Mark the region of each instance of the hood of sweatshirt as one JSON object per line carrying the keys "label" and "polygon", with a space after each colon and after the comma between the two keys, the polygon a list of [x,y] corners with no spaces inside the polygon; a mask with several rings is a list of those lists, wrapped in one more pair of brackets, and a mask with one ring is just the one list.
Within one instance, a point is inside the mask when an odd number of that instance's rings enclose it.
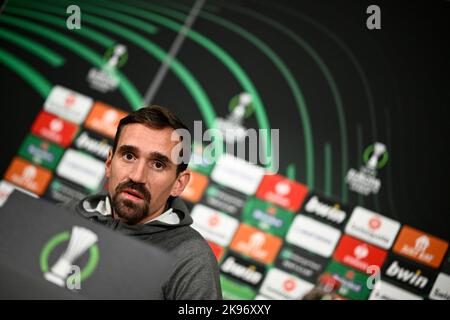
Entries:
{"label": "hood of sweatshirt", "polygon": [[75,209],[79,214],[90,220],[107,226],[113,229],[118,230],[125,234],[137,236],[147,236],[174,229],[191,225],[193,222],[188,209],[183,200],[176,198],[171,198],[168,204],[168,209],[171,208],[173,213],[177,215],[179,219],[179,223],[175,224],[171,224],[156,220],[143,224],[139,224],[131,225],[124,223],[117,219],[115,219],[110,215],[102,215],[98,210],[91,210],[87,211],[84,207],[96,208],[100,201],[105,201],[107,196],[106,194],[95,194],[87,197],[77,203]]}

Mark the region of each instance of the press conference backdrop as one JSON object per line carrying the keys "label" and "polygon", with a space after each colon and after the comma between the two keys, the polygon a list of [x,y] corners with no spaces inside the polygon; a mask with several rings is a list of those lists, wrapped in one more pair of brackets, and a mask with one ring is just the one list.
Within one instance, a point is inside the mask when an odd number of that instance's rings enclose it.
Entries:
{"label": "press conference backdrop", "polygon": [[[5,2],[0,17],[1,124],[2,138],[0,201],[4,201],[15,186],[56,203],[81,198],[104,187],[104,164],[119,120],[129,112],[139,108],[147,101],[169,107],[195,131],[194,121],[201,121],[201,133],[193,138],[192,179],[182,196],[190,206],[195,228],[208,240],[219,262],[224,297],[234,299],[299,299],[314,286],[320,273],[329,272],[342,282],[338,295],[343,299],[450,299],[449,223],[446,179],[448,175],[445,137],[448,129],[443,114],[448,94],[443,75],[448,63],[444,61],[449,17],[449,2],[379,4],[381,29],[369,29],[367,25],[369,3],[357,1],[336,2],[262,1],[114,1],[16,0]],[[248,155],[239,157],[228,149],[209,158],[202,132],[208,129],[279,129],[279,137],[261,134],[258,141],[262,154],[267,156],[279,140],[279,164],[263,157],[251,162]],[[81,11],[80,28],[68,29],[68,19],[74,11],[65,11],[75,3]],[[378,266],[381,278],[373,289],[373,274]],[[245,146],[239,135],[227,139]],[[183,27],[190,24],[190,14],[196,19],[187,33]],[[168,63],[167,56],[177,53]]]}

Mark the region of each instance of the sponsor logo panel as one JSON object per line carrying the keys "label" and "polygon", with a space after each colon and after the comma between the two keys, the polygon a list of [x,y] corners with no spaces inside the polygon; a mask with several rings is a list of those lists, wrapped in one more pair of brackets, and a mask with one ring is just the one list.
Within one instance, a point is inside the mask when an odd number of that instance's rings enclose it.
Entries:
{"label": "sponsor logo panel", "polygon": [[270,298],[280,300],[299,300],[314,287],[314,284],[303,280],[283,271],[276,268],[269,269],[269,271],[262,285],[259,293]]}
{"label": "sponsor logo panel", "polygon": [[357,271],[351,268],[345,266],[335,261],[331,261],[325,271],[329,273],[334,277],[342,283],[337,293],[345,298],[356,300],[366,300],[370,293],[370,290],[367,284],[368,275]]}
{"label": "sponsor logo panel", "polygon": [[256,297],[256,292],[251,288],[240,283],[235,282],[223,275],[220,276],[221,287],[224,300],[252,300]]}
{"label": "sponsor logo panel", "polygon": [[224,257],[222,262],[220,266],[220,270],[222,274],[224,274],[231,279],[239,281],[255,289],[259,287],[263,280],[265,272],[265,266],[256,262],[244,258],[232,252],[228,252],[228,254]]}
{"label": "sponsor logo panel", "polygon": [[269,264],[273,262],[282,244],[282,240],[275,236],[266,233],[245,224],[241,224],[230,246],[230,248],[238,252],[264,264]]}
{"label": "sponsor logo panel", "polygon": [[77,184],[93,192],[98,191],[104,178],[105,163],[83,152],[72,149],[68,149],[65,153],[59,165],[56,170],[57,174],[61,177]]}
{"label": "sponsor logo panel", "polygon": [[294,216],[291,212],[279,208],[265,201],[255,198],[251,198],[248,202],[244,210],[243,221],[245,223],[258,228],[269,233],[280,237],[284,237],[293,220]]}
{"label": "sponsor logo panel", "polygon": [[201,203],[235,217],[239,217],[242,213],[247,201],[247,196],[239,192],[232,189],[221,186],[215,183],[210,183],[205,192],[201,201]]}
{"label": "sponsor logo panel", "polygon": [[218,160],[211,174],[212,180],[225,186],[241,192],[247,195],[253,195],[256,191],[261,180],[264,174],[264,170],[263,168],[252,164],[242,159],[237,158],[231,155],[223,154]]}
{"label": "sponsor logo panel", "polygon": [[121,119],[128,115],[127,113],[121,110],[112,107],[104,103],[96,101],[94,105],[91,112],[87,118],[85,124],[86,127],[103,135],[111,139],[114,139],[116,133],[117,127]]}
{"label": "sponsor logo panel", "polygon": [[281,207],[294,212],[298,211],[308,192],[308,187],[295,181],[290,180],[280,175],[266,175],[262,180],[260,185],[256,193],[256,197],[275,204]]}
{"label": "sponsor logo panel", "polygon": [[389,249],[392,245],[397,234],[400,228],[400,223],[396,221],[361,207],[356,207],[354,210],[346,227],[345,232],[355,237],[385,249]]}
{"label": "sponsor logo panel", "polygon": [[89,195],[90,192],[80,186],[65,180],[59,177],[55,177],[50,184],[44,196],[46,198],[57,203],[67,203],[71,201],[79,201]]}
{"label": "sponsor logo panel", "polygon": [[374,265],[380,267],[382,266],[387,255],[387,252],[374,246],[368,244],[347,235],[344,235],[341,239],[334,253],[333,258],[338,261],[342,263],[350,266],[361,271],[366,272],[368,267]]}
{"label": "sponsor logo panel", "polygon": [[41,111],[35,120],[32,126],[31,131],[34,135],[39,136],[45,139],[55,143],[63,147],[68,147],[71,143],[75,136],[78,130],[78,126],[77,125],[59,118],[51,114]]}
{"label": "sponsor logo panel", "polygon": [[443,259],[448,247],[448,243],[447,242],[408,226],[404,226],[401,231],[393,248],[394,252],[416,261],[435,268],[439,267]]}
{"label": "sponsor logo panel", "polygon": [[58,85],[52,89],[44,104],[44,108],[47,112],[52,113],[63,119],[70,121],[79,125],[84,121],[92,106],[93,101],[91,98]]}
{"label": "sponsor logo panel", "polygon": [[350,215],[351,211],[350,207],[344,205],[339,202],[325,197],[317,193],[311,193],[304,202],[301,211],[301,213],[337,228],[342,229],[347,222]]}
{"label": "sponsor logo panel", "polygon": [[317,278],[323,271],[327,265],[328,259],[322,257],[306,250],[301,249],[292,245],[285,244],[278,255],[275,265],[277,268],[293,274],[312,283],[316,283]]}
{"label": "sponsor logo panel", "polygon": [[210,208],[201,204],[196,204],[192,210],[191,215],[194,221],[192,227],[198,231],[203,237],[224,247],[228,245],[233,237],[239,225],[239,221],[236,219],[218,211]]}
{"label": "sponsor logo panel", "polygon": [[19,157],[15,157],[11,163],[5,174],[5,180],[13,183],[27,190],[40,196],[44,193],[52,177],[52,172],[49,170],[33,164]]}
{"label": "sponsor logo panel", "polygon": [[446,274],[442,273],[440,273],[437,278],[431,290],[431,292],[429,296],[430,299],[439,300],[450,300],[450,276]]}
{"label": "sponsor logo panel", "polygon": [[286,236],[286,241],[297,246],[313,252],[324,257],[330,257],[332,254],[341,234],[339,230],[303,215],[297,215],[294,220]]}
{"label": "sponsor logo panel", "polygon": [[415,263],[410,260],[405,259],[400,256],[398,256],[391,254],[382,269],[382,278],[400,287],[417,294],[423,296],[427,295],[430,291],[435,279],[436,279],[437,273],[432,269]]}
{"label": "sponsor logo panel", "polygon": [[25,139],[22,144],[19,150],[18,154],[25,159],[51,170],[54,170],[57,164],[61,158],[64,152],[62,148],[54,144],[41,139],[33,135],[29,134]]}
{"label": "sponsor logo panel", "polygon": [[112,151],[112,144],[110,140],[89,130],[82,130],[73,142],[72,147],[78,150],[88,153],[101,160],[106,161],[108,157],[110,149]]}

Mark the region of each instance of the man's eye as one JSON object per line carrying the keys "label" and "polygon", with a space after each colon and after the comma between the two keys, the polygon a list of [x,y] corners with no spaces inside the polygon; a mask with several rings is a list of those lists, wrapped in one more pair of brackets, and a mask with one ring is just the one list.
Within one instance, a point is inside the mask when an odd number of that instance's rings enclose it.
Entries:
{"label": "man's eye", "polygon": [[155,169],[160,170],[164,169],[165,165],[163,163],[159,162],[154,162],[153,166],[154,166]]}
{"label": "man's eye", "polygon": [[135,158],[133,154],[129,153],[125,153],[123,156],[124,159],[128,161],[131,161],[135,159],[133,158]]}

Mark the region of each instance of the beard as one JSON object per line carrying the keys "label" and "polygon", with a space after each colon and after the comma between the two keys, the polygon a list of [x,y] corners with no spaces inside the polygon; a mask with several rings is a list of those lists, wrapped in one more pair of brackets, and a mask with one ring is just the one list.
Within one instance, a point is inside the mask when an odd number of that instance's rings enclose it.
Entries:
{"label": "beard", "polygon": [[[136,224],[142,220],[149,215],[149,209],[151,197],[150,193],[143,184],[139,184],[132,181],[128,181],[120,184],[116,187],[114,196],[112,198],[112,208],[115,215],[116,215],[127,224],[132,225]],[[127,199],[123,197],[122,192],[126,189],[132,189],[138,192],[143,196],[142,201],[135,202],[131,200]]]}

